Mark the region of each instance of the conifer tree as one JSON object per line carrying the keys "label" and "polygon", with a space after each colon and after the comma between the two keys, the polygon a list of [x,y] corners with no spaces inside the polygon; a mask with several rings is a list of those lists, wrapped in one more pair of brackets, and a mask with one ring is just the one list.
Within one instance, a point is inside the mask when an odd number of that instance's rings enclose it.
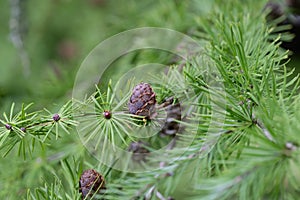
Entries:
{"label": "conifer tree", "polygon": [[[25,167],[21,170],[2,171],[0,177],[7,179],[0,184],[1,194],[15,199],[18,192],[25,199],[31,200],[42,199],[155,199],[163,200],[178,199],[297,199],[300,194],[299,151],[300,114],[299,89],[299,76],[287,67],[289,52],[280,47],[281,42],[291,38],[287,32],[290,27],[282,23],[284,16],[267,22],[268,9],[264,10],[265,2],[231,0],[203,3],[212,7],[206,16],[196,16],[188,35],[202,47],[190,49],[185,41],[175,42],[178,50],[187,53],[186,59],[167,55],[165,59],[170,64],[160,72],[145,76],[126,79],[125,83],[113,79],[105,84],[93,85],[93,93],[82,99],[71,99],[55,111],[43,110],[34,112],[34,105],[11,106],[10,111],[2,114],[0,132],[0,152],[3,157],[1,166],[5,169],[12,163],[17,167]],[[142,63],[151,62],[151,56],[135,56]],[[12,180],[8,177],[26,180],[18,185],[18,180]],[[34,185],[21,185],[34,182]],[[119,154],[117,160],[113,154]]]}

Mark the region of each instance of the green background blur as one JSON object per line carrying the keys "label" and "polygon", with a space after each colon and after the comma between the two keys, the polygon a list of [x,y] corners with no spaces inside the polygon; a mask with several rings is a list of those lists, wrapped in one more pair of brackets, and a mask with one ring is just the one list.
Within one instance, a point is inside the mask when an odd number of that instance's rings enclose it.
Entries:
{"label": "green background blur", "polygon": [[[125,30],[141,27],[157,27],[170,28],[187,34],[196,33],[198,28],[193,17],[204,15],[212,9],[213,0],[192,0],[188,1],[178,0],[80,0],[21,0],[22,16],[19,22],[20,28],[19,33],[22,37],[24,44],[24,50],[27,54],[30,62],[29,69],[24,69],[19,49],[14,46],[11,37],[15,30],[10,28],[12,21],[11,12],[14,7],[12,3],[18,0],[0,0],[0,114],[8,112],[12,102],[16,102],[17,110],[24,103],[34,102],[33,110],[41,109],[45,107],[55,111],[71,98],[73,84],[78,68],[90,51],[102,41]],[[37,187],[41,181],[36,180],[37,175],[26,175],[23,168],[28,167],[30,172],[35,173],[28,164],[23,163],[21,159],[16,159],[13,154],[1,160],[1,167],[0,178],[7,178],[7,187],[16,186],[15,190],[24,195],[25,191],[17,188]],[[145,51],[140,55],[129,55],[124,59],[116,62],[112,71],[108,71],[103,82],[111,78],[115,80],[134,65],[153,62],[167,64],[168,60],[164,53]],[[299,63],[297,56],[294,56],[290,65],[296,68]],[[1,188],[0,195],[6,196],[8,192]],[[21,177],[26,181],[20,182]],[[33,162],[33,166],[39,165]],[[1,169],[10,169],[9,171]]]}
{"label": "green background blur", "polygon": [[[193,0],[189,1],[173,0],[142,1],[136,0],[16,0],[1,0],[0,5],[0,99],[0,112],[7,111],[13,101],[17,104],[35,102],[35,109],[62,105],[62,103],[71,98],[74,79],[82,61],[94,47],[102,41],[116,34],[129,29],[148,26],[169,28],[189,34],[197,29],[194,17],[204,15],[212,9],[213,0]],[[19,32],[24,43],[24,51],[28,54],[30,70],[24,70],[19,50],[13,44],[11,37],[15,30],[11,28],[12,20],[11,12],[14,8],[13,3],[21,1],[22,16],[19,22]],[[108,72],[104,78],[104,82],[111,78],[115,79],[135,64],[136,54],[131,57],[119,62],[114,72]],[[150,53],[155,62],[162,63],[164,55]],[[291,66],[296,66],[299,62],[295,61]],[[151,58],[146,61],[153,62]]]}
{"label": "green background blur", "polygon": [[[206,7],[194,1],[149,1],[115,0],[111,1],[103,0],[21,0],[22,17],[19,22],[19,34],[22,38],[24,43],[24,50],[27,54],[30,62],[29,69],[24,69],[20,55],[20,51],[13,44],[11,37],[15,30],[10,28],[12,22],[11,11],[16,8],[11,4],[17,0],[4,0],[0,2],[1,24],[0,33],[0,112],[7,111],[13,101],[17,104],[35,102],[35,109],[60,105],[71,97],[71,93],[74,80],[77,70],[84,59],[93,48],[102,41],[113,35],[126,30],[134,28],[148,26],[169,28],[186,33],[191,30],[195,25],[193,14],[204,14],[209,9],[206,2]],[[111,76],[111,72],[106,76]]]}

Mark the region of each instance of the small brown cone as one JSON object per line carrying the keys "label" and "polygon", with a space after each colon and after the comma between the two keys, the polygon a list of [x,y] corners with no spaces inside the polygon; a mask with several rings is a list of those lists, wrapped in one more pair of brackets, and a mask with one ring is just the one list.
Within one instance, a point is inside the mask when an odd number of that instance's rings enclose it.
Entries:
{"label": "small brown cone", "polygon": [[177,122],[181,120],[181,107],[179,103],[177,104],[168,106],[167,111],[167,117],[164,125],[161,131],[162,134],[167,135],[175,135],[179,130],[180,126],[181,125]]}
{"label": "small brown cone", "polygon": [[82,199],[88,199],[88,198],[93,196],[96,192],[98,195],[101,189],[105,189],[105,184],[103,176],[99,173],[93,169],[87,169],[89,170],[85,170],[81,175],[79,183],[79,191],[82,195]]}
{"label": "small brown cone", "polygon": [[154,92],[151,87],[148,83],[141,83],[137,85],[136,85],[132,92],[128,105],[129,113],[141,116],[145,116],[145,117],[150,119],[151,117],[155,112],[156,97]]}
{"label": "small brown cone", "polygon": [[128,148],[128,151],[133,152],[132,157],[133,160],[136,161],[140,162],[141,161],[146,161],[146,156],[150,153],[148,149],[147,149],[144,147],[148,145],[147,144],[141,141],[137,141],[139,142],[132,142]]}

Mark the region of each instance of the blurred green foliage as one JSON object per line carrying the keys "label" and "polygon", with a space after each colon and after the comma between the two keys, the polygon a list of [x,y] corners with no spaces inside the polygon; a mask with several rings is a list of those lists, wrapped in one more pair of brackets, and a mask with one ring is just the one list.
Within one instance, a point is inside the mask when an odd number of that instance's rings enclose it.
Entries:
{"label": "blurred green foliage", "polygon": [[[8,111],[13,101],[16,103],[16,111],[21,108],[22,103],[34,102],[32,110],[38,110],[45,107],[53,112],[71,98],[73,83],[78,69],[81,63],[92,49],[102,41],[122,31],[140,27],[161,27],[173,29],[181,32],[188,33],[196,27],[193,14],[198,16],[205,13],[209,8],[210,2],[209,0],[204,4],[195,4],[196,0],[192,1],[182,1],[178,0],[170,1],[161,0],[157,1],[117,0],[110,1],[106,0],[22,0],[21,10],[22,15],[19,21],[20,30],[16,30],[24,42],[24,50],[28,55],[30,72],[27,76],[23,66],[20,51],[11,40],[12,31],[11,26],[14,22],[11,16],[11,11],[16,8],[11,5],[19,0],[0,1],[0,22],[1,26],[0,31],[0,112]],[[35,145],[35,152],[28,161],[15,157],[17,150],[1,159],[0,184],[0,198],[15,199],[20,195],[24,196],[27,188],[33,188],[41,184],[44,180],[53,178],[52,172],[59,165],[58,161],[73,154],[80,155],[85,154],[79,139],[73,135],[64,134],[59,143],[54,143],[46,147]],[[149,50],[131,53],[117,60],[107,71],[104,78],[100,83],[105,85],[108,79],[118,79],[126,70],[139,64],[136,60],[141,60],[161,63],[168,62],[164,55],[171,56],[167,53],[158,54]],[[73,148],[68,148],[71,144]],[[136,59],[141,57],[144,59]]]}
{"label": "blurred green foliage", "polygon": [[35,106],[39,108],[57,103],[70,98],[74,79],[77,70],[87,54],[99,43],[109,37],[122,31],[134,28],[147,26],[162,27],[174,29],[178,31],[186,32],[193,27],[194,21],[191,13],[203,10],[200,5],[198,9],[192,4],[193,1],[188,2],[184,1],[154,1],[120,0],[106,1],[108,0],[47,0],[43,1],[33,0],[22,1],[22,11],[23,13],[20,24],[26,28],[21,33],[24,44],[24,48],[27,53],[30,60],[30,74],[28,77],[24,76],[24,72],[18,50],[14,46],[10,37],[11,32],[10,27],[11,20],[10,12],[12,8],[12,0],[0,1],[1,19],[0,39],[1,37],[0,58],[0,111],[7,110],[13,100],[15,103],[28,102],[35,102]]}
{"label": "blurred green foliage", "polygon": [[[34,111],[46,107],[51,110],[61,107],[65,101],[71,98],[74,79],[77,71],[81,63],[91,50],[102,41],[116,34],[129,29],[148,26],[170,28],[185,33],[190,33],[198,28],[193,17],[204,15],[210,10],[213,1],[207,0],[200,1],[196,0],[187,1],[175,0],[141,1],[137,0],[47,0],[23,0],[24,10],[24,16],[21,21],[25,28],[22,33],[25,49],[30,60],[30,76],[25,75],[18,49],[13,44],[10,37],[11,33],[10,27],[11,19],[10,13],[12,0],[0,1],[0,22],[1,26],[0,31],[0,112],[8,111],[12,102],[16,102],[17,111],[23,103],[35,102]],[[49,172],[59,169],[59,161],[71,155],[81,156],[86,153],[81,144],[79,138],[65,134],[59,141],[44,148],[36,145],[36,150],[31,160],[24,161],[20,158],[15,158],[13,153],[1,159],[0,184],[0,198],[16,199],[20,195],[24,196],[27,188],[33,188],[41,184],[43,180],[54,178]],[[155,62],[168,64],[170,55],[166,53],[159,53],[146,50],[131,53],[114,62],[108,70],[100,84],[105,84],[109,78],[115,80],[130,68],[143,63],[139,62]],[[67,148],[71,146],[75,148]]]}

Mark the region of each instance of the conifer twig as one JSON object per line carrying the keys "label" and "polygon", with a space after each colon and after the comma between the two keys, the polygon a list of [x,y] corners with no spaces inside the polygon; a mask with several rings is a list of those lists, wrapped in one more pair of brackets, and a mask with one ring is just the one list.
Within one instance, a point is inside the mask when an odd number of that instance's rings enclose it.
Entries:
{"label": "conifer twig", "polygon": [[265,127],[260,120],[256,118],[255,114],[253,112],[252,116],[252,120],[254,123],[255,124],[260,128],[267,139],[274,142],[274,139],[271,134]]}

